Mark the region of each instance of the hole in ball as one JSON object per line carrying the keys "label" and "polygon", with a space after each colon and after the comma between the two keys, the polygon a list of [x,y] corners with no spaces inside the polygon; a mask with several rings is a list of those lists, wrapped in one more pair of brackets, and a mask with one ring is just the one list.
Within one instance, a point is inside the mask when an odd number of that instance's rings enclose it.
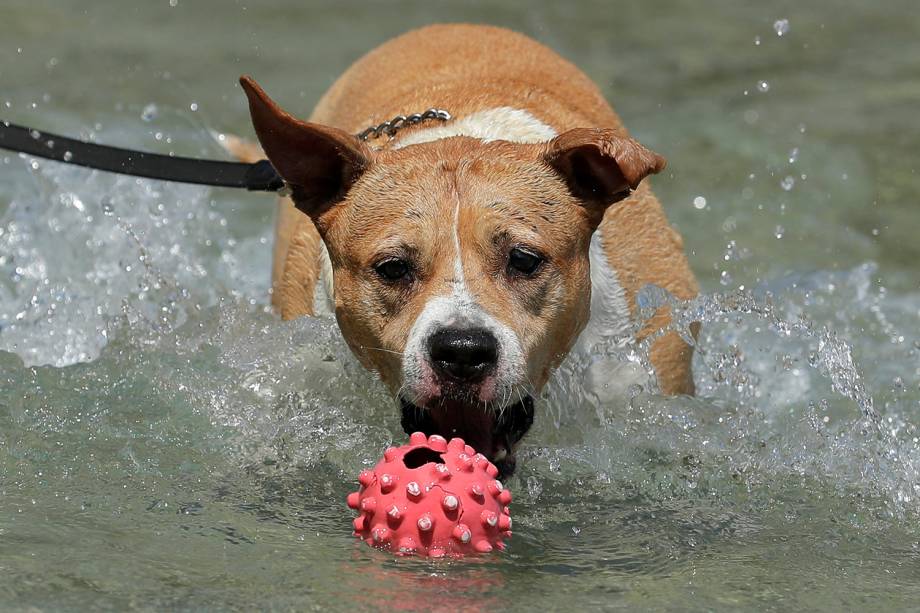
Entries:
{"label": "hole in ball", "polygon": [[407,453],[403,458],[403,462],[406,467],[411,469],[418,468],[429,463],[434,463],[443,464],[445,463],[440,453],[425,447],[419,447]]}

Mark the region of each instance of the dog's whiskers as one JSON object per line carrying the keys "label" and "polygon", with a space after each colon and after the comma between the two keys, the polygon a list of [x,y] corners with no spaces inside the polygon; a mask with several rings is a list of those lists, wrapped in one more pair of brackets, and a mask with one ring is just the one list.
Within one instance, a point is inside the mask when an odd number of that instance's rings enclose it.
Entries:
{"label": "dog's whiskers", "polygon": [[374,347],[366,346],[365,348],[370,350],[377,351],[394,354],[394,355],[405,356],[404,352],[395,351],[379,347]]}

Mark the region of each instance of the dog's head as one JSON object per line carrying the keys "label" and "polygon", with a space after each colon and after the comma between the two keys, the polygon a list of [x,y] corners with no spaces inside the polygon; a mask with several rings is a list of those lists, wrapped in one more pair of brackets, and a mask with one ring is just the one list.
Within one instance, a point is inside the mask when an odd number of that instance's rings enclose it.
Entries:
{"label": "dog's head", "polygon": [[292,189],[293,202],[313,220],[328,249],[333,268],[336,317],[346,341],[363,365],[378,373],[402,405],[404,428],[461,437],[498,463],[504,474],[514,470],[513,449],[533,421],[533,399],[588,322],[590,297],[589,242],[607,207],[627,196],[647,174],[662,170],[665,160],[611,129],[574,129],[540,145],[453,137],[394,150],[374,151],[353,136],[335,128],[299,121],[279,108],[253,81],[243,78],[255,129],[269,159]]}

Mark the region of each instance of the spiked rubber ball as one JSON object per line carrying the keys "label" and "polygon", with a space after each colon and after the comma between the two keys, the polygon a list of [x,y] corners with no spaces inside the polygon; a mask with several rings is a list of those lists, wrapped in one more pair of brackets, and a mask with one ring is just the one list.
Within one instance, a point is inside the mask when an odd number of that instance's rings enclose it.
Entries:
{"label": "spiked rubber ball", "polygon": [[361,487],[347,497],[348,506],[359,512],[353,523],[354,534],[372,546],[399,554],[438,557],[491,552],[493,548],[504,549],[503,537],[511,537],[511,520],[508,506],[511,501],[511,493],[497,480],[498,470],[489,460],[458,437],[449,441],[438,435],[427,436],[420,432],[413,433],[407,446],[387,448],[382,459],[373,470],[362,471],[358,480]]}

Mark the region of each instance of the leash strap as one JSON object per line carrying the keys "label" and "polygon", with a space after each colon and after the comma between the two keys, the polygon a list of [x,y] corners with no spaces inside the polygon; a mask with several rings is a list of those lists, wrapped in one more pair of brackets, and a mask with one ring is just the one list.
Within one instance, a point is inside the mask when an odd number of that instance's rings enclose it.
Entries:
{"label": "leash strap", "polygon": [[111,172],[161,180],[233,188],[244,188],[250,191],[277,191],[283,188],[284,182],[267,159],[252,164],[163,155],[89,143],[16,125],[0,120],[0,148],[60,162]]}

